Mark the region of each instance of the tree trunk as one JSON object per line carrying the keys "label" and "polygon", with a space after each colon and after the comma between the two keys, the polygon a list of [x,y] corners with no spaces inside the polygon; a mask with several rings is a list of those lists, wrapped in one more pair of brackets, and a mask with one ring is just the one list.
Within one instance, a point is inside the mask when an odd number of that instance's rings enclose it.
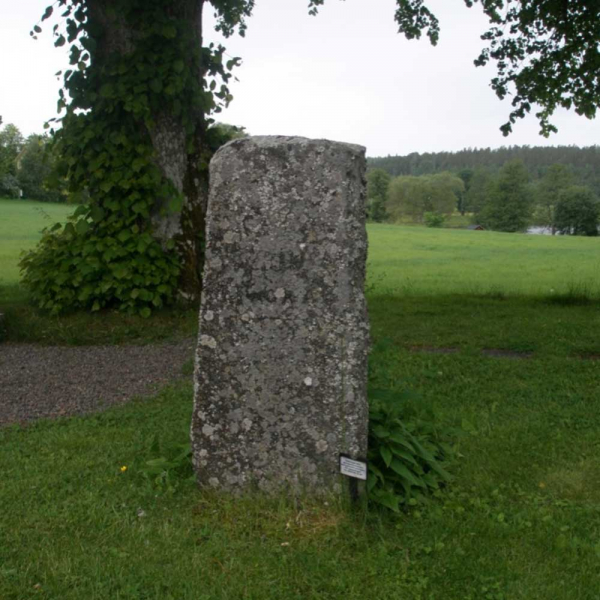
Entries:
{"label": "tree trunk", "polygon": [[[155,152],[155,160],[163,175],[170,180],[183,199],[180,210],[173,210],[171,206],[173,198],[157,198],[151,216],[154,236],[164,245],[169,241],[173,240],[180,262],[179,299],[190,302],[197,301],[200,297],[206,205],[208,194],[208,171],[201,168],[206,128],[205,114],[201,111],[194,115],[195,128],[192,145],[179,119],[164,110],[152,115],[155,124],[152,129],[147,129],[146,124],[140,121],[139,127],[147,130]],[[116,0],[88,0],[89,18],[95,20],[103,33],[97,37],[97,59],[104,62],[114,53],[127,54],[135,50],[137,41],[143,35],[121,15]],[[205,0],[165,0],[165,10],[170,16],[189,23],[192,44],[198,48],[202,48],[202,11]],[[204,78],[204,69],[201,64],[198,74],[199,82]],[[187,150],[193,146],[193,153]],[[190,58],[193,53],[190,47]]]}

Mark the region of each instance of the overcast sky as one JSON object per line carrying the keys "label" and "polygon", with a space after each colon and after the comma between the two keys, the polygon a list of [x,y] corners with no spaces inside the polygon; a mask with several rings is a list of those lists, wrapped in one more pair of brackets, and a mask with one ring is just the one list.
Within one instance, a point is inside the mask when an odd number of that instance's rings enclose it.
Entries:
{"label": "overcast sky", "polygon": [[[307,16],[307,0],[258,0],[245,38],[235,37],[225,41],[229,55],[242,57],[243,65],[234,72],[239,80],[231,86],[235,100],[219,120],[244,126],[251,135],[282,134],[331,139],[365,145],[369,156],[509,145],[594,145],[600,140],[600,123],[562,111],[554,118],[560,133],[547,140],[539,136],[535,116],[519,122],[510,138],[504,138],[498,129],[507,119],[511,104],[499,101],[488,85],[495,70],[476,68],[472,64],[483,44],[479,38],[487,23],[479,8],[466,9],[463,0],[429,0],[441,22],[441,40],[434,49],[426,39],[410,42],[398,34],[393,18],[396,0],[328,0],[317,17]],[[0,113],[5,123],[15,123],[25,135],[43,130],[43,122],[54,115],[59,84],[53,73],[67,67],[67,47],[54,49],[49,28],[34,42],[28,34],[50,0],[0,0]],[[211,8],[206,13],[205,39],[221,42],[212,29]]]}

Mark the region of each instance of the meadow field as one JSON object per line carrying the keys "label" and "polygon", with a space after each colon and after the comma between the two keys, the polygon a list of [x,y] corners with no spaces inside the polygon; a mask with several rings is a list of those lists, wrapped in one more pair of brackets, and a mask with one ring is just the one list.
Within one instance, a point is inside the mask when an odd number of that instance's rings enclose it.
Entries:
{"label": "meadow field", "polygon": [[439,229],[381,224],[368,225],[369,237],[369,282],[381,292],[405,295],[505,295],[548,296],[565,294],[577,291],[600,298],[600,241],[596,238],[516,234],[482,231]]}
{"label": "meadow field", "polygon": [[5,199],[0,199],[0,286],[6,286],[16,284],[19,278],[18,259],[21,252],[33,248],[41,236],[41,230],[57,222],[64,222],[74,209],[72,205]]}
{"label": "meadow field", "polygon": [[[175,457],[189,430],[192,396],[191,381],[171,386],[156,395],[97,415],[0,429],[0,598],[10,600],[33,598],[59,599],[322,600],[600,600],[600,390],[600,240],[370,225],[367,293],[373,342],[369,386],[412,391],[409,410],[433,417],[438,428],[452,433],[458,458],[448,466],[454,481],[428,500],[396,515],[365,507],[353,508],[302,499],[227,498],[198,492],[185,467],[174,461],[158,479],[148,472],[147,460]],[[48,318],[25,306],[25,296],[18,290],[15,266],[20,243],[0,235],[0,253],[12,274],[0,290],[0,312],[6,311],[9,341],[73,344],[96,343],[145,343],[174,336],[195,335],[195,311],[158,313],[151,329],[145,320],[111,313]],[[12,228],[32,243],[37,233],[15,223]],[[0,201],[0,224],[7,205]]]}

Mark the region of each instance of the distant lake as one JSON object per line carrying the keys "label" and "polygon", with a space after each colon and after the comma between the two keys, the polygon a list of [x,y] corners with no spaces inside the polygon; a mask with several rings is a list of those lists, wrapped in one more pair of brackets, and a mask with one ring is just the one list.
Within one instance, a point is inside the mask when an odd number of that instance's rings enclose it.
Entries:
{"label": "distant lake", "polygon": [[[534,226],[529,228],[528,228],[526,232],[527,234],[544,235],[552,235],[550,227]],[[556,235],[561,235],[561,234],[557,232]]]}

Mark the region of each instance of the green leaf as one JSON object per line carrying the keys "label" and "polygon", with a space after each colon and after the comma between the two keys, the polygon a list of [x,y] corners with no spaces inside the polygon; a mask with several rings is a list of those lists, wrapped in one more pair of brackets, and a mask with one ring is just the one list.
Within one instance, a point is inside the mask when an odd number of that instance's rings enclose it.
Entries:
{"label": "green leaf", "polygon": [[146,159],[137,157],[139,158],[134,159],[131,166],[132,168],[135,172],[139,172],[147,163]]}
{"label": "green leaf", "polygon": [[452,480],[452,476],[445,470],[440,466],[438,461],[434,461],[430,463],[429,462],[429,466],[445,480],[447,481],[451,481]]}
{"label": "green leaf", "polygon": [[432,463],[436,461],[435,457],[428,451],[415,439],[413,442],[416,450],[418,454],[428,462],[432,462]]}
{"label": "green leaf", "polygon": [[114,183],[110,180],[109,179],[105,179],[105,180],[101,182],[99,187],[103,192],[108,193],[114,187]]}
{"label": "green leaf", "polygon": [[87,221],[83,219],[81,219],[77,221],[75,228],[77,232],[78,233],[83,236],[89,229],[89,225]]}
{"label": "green leaf", "polygon": [[54,43],[55,47],[62,47],[64,44],[65,46],[66,41],[65,37],[62,35],[60,35]]}
{"label": "green leaf", "polygon": [[407,435],[397,432],[392,432],[389,439],[394,442],[403,446],[413,454],[415,454],[415,449],[411,443],[406,439]]}
{"label": "green leaf", "polygon": [[392,462],[393,456],[391,451],[389,447],[385,445],[381,445],[380,449],[380,453],[387,467],[389,467]]}
{"label": "green leaf", "polygon": [[391,468],[399,475],[407,481],[412,485],[420,487],[425,487],[422,481],[415,477],[413,473],[402,463],[397,459],[393,459],[391,463]]}
{"label": "green leaf", "polygon": [[143,307],[139,312],[140,315],[144,318],[149,318],[151,315],[151,309],[148,307]]}
{"label": "green leaf", "polygon": [[388,490],[382,490],[376,489],[371,492],[370,497],[371,499],[385,507],[390,509],[394,512],[399,512],[399,504],[403,499],[401,496],[397,495],[392,492]]}
{"label": "green leaf", "polygon": [[180,212],[183,206],[183,198],[180,194],[170,200],[169,205],[169,211],[172,212]]}
{"label": "green leaf", "polygon": [[75,229],[72,223],[70,221],[65,227],[64,231],[66,236],[74,236],[75,234]]}
{"label": "green leaf", "polygon": [[100,87],[100,91],[99,92],[102,97],[107,98],[108,98],[114,95],[114,85],[109,83],[106,83]]}
{"label": "green leaf", "polygon": [[398,456],[416,466],[418,466],[418,464],[415,459],[413,455],[405,450],[397,447],[396,446],[393,450],[393,451],[396,456]]}
{"label": "green leaf", "polygon": [[384,427],[380,425],[375,425],[377,426],[373,426],[371,430],[374,435],[380,439],[384,439],[390,437],[390,432]]}
{"label": "green leaf", "polygon": [[177,35],[177,31],[175,26],[171,25],[166,25],[162,30],[162,34],[165,38],[170,39],[174,39]]}

